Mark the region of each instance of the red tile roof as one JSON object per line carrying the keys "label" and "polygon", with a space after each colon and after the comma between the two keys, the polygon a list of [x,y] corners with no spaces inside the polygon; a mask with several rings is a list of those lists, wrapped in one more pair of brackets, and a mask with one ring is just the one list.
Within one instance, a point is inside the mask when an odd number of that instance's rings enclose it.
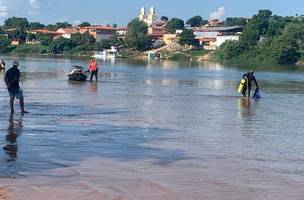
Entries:
{"label": "red tile roof", "polygon": [[85,29],[90,30],[90,29],[105,30],[116,30],[112,27],[108,26],[97,25],[92,26],[80,27],[80,29]]}
{"label": "red tile roof", "polygon": [[120,30],[125,31],[123,30],[127,31],[128,29],[128,27],[118,27],[114,29],[116,30]]}
{"label": "red tile roof", "polygon": [[75,34],[79,32],[77,29],[73,28],[61,28],[57,30],[58,33],[67,34]]}

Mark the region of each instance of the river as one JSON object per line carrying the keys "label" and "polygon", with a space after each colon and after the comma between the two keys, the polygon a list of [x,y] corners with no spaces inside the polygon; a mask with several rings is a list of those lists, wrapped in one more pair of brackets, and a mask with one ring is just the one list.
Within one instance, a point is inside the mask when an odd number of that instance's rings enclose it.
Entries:
{"label": "river", "polygon": [[15,103],[15,116],[9,116],[7,91],[3,81],[4,73],[0,74],[0,120],[1,144],[3,148],[0,152],[0,185],[8,189],[8,199],[68,199],[159,200],[195,199],[216,200],[303,199],[304,193],[304,125],[303,120],[304,78],[302,69],[295,67],[269,67],[253,66],[262,94],[262,99],[248,101],[235,92],[242,74],[251,67],[231,67],[213,63],[198,64],[167,61],[162,62],[122,61],[103,62],[98,83],[77,83],[66,80],[71,65],[86,65],[87,60],[37,57],[5,57],[8,66],[14,58],[19,60],[22,74],[21,85],[24,91],[26,109],[31,113],[24,116],[20,116],[18,102]]}

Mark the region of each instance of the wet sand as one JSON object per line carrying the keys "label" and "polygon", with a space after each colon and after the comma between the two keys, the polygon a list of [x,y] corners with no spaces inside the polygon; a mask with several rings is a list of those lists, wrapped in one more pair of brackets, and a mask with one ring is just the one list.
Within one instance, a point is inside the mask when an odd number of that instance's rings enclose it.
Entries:
{"label": "wet sand", "polygon": [[[10,191],[9,195],[10,199],[26,199],[37,200],[44,199],[91,200],[95,199],[106,200],[139,200],[143,199],[150,200],[191,200],[195,199],[214,200],[245,200],[269,199],[282,200],[290,199],[295,200],[301,200],[304,194],[303,187],[303,183],[288,180],[278,176],[273,176],[271,172],[267,170],[263,171],[263,176],[248,174],[240,172],[239,176],[244,176],[244,182],[235,180],[241,180],[236,177],[229,180],[223,177],[218,177],[214,174],[209,173],[210,170],[205,168],[199,163],[194,161],[184,162],[180,162],[174,166],[156,166],[153,160],[133,162],[120,162],[107,159],[92,158],[82,162],[79,166],[50,170],[39,175],[35,174],[26,174],[27,178],[5,181],[6,188]],[[254,177],[254,181],[248,182]]]}
{"label": "wet sand", "polygon": [[0,187],[0,200],[7,200],[7,193],[8,193],[6,188]]}

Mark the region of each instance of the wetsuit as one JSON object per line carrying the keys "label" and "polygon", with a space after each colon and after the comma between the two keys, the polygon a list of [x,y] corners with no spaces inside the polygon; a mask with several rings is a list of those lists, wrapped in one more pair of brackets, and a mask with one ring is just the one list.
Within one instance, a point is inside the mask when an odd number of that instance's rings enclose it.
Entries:
{"label": "wetsuit", "polygon": [[242,93],[243,96],[246,97],[246,92],[248,88],[248,97],[250,97],[251,88],[252,84],[252,82],[253,80],[256,86],[256,89],[259,90],[259,87],[255,77],[253,74],[254,73],[247,73],[243,75],[243,79],[247,80],[246,81],[246,82],[243,88]]}

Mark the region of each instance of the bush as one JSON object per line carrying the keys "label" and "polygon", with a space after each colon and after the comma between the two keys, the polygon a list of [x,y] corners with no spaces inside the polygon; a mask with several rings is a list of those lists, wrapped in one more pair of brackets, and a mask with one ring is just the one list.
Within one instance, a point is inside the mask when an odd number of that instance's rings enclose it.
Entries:
{"label": "bush", "polygon": [[24,44],[20,45],[16,46],[16,47],[13,51],[13,53],[17,53],[32,54],[43,54],[48,53],[49,49],[46,47],[42,45],[38,44],[34,45],[30,44]]}

